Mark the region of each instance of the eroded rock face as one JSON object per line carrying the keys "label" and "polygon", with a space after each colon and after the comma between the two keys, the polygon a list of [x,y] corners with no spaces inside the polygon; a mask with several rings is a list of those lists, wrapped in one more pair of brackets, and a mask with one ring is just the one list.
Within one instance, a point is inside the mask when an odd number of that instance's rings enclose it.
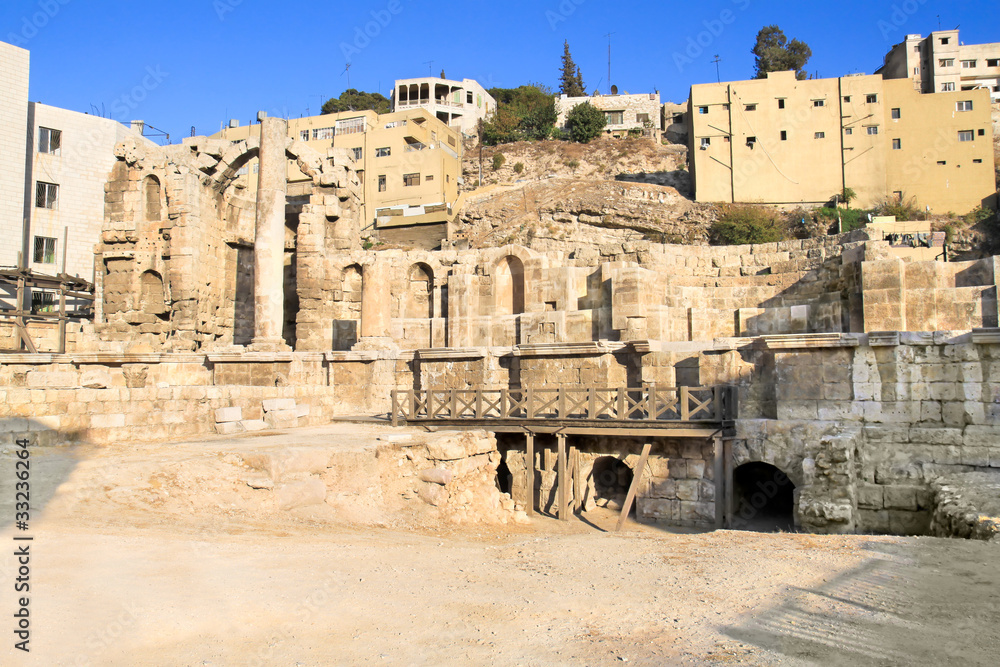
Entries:
{"label": "eroded rock face", "polygon": [[946,475],[937,478],[930,484],[934,494],[934,505],[929,534],[941,537],[954,537],[996,541],[1000,541],[1000,472],[971,472]]}

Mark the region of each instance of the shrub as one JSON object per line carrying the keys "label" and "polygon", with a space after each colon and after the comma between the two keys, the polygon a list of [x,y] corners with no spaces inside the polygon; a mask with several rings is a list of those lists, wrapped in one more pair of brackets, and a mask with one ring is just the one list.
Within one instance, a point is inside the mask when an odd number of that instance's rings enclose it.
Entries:
{"label": "shrub", "polygon": [[589,103],[585,102],[574,107],[566,116],[566,127],[572,140],[581,143],[587,143],[601,134],[606,124],[605,114]]}
{"label": "shrub", "polygon": [[506,159],[502,152],[498,152],[493,154],[492,160],[492,164],[494,172],[498,170],[505,164]]}
{"label": "shrub", "polygon": [[977,207],[964,216],[964,222],[968,225],[974,225],[990,219],[993,215],[993,211],[987,208]]}
{"label": "shrub", "polygon": [[518,162],[514,164],[513,169],[516,174],[520,175],[524,170],[524,165],[522,162]]}
{"label": "shrub", "polygon": [[726,204],[721,207],[720,215],[709,230],[712,245],[735,245],[768,243],[785,240],[788,235],[786,224],[775,211],[764,209],[756,206],[744,204]]}
{"label": "shrub", "polygon": [[894,216],[898,221],[915,220],[922,220],[926,219],[926,213],[919,208],[914,197],[908,199],[900,197],[891,196],[886,198],[875,207],[875,214],[882,216]]}
{"label": "shrub", "polygon": [[580,166],[580,162],[576,159],[571,159],[567,161],[566,160],[565,165],[573,171],[575,171]]}

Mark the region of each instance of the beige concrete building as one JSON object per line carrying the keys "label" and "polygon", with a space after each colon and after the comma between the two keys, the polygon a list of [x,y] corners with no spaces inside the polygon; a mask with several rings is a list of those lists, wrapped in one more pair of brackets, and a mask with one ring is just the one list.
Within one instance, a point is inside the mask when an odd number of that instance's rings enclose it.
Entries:
{"label": "beige concrete building", "polygon": [[924,93],[967,91],[982,88],[989,90],[993,102],[1000,102],[1000,42],[995,43],[966,45],[960,42],[958,29],[932,32],[926,39],[919,34],[908,34],[903,42],[894,45],[884,59],[884,65],[875,72],[887,79],[910,79],[916,89]]}
{"label": "beige concrete building", "polygon": [[848,187],[855,191],[858,205],[866,207],[893,196],[911,199],[934,212],[966,212],[995,199],[994,164],[989,94],[985,89],[922,96],[907,80],[885,80],[876,75],[797,81],[791,71],[770,73],[767,79],[696,85],[691,88],[689,138],[691,170],[697,201],[752,202],[775,204],[823,204]]}
{"label": "beige concrete building", "polygon": [[23,245],[26,211],[25,205],[27,149],[29,64],[29,51],[6,43],[0,42],[0,84],[4,92],[0,99],[0,266],[16,266],[18,253],[28,249]]}
{"label": "beige concrete building", "polygon": [[30,250],[28,259],[31,268],[42,273],[53,275],[61,271],[65,244],[66,272],[91,281],[93,276],[94,246],[99,240],[104,214],[104,186],[116,161],[114,146],[130,136],[150,147],[152,142],[141,137],[141,128],[133,129],[113,120],[36,103],[29,103],[29,116],[31,120],[30,213],[28,236]]}
{"label": "beige concrete building", "polygon": [[[362,188],[360,219],[362,228],[367,229],[376,224],[379,228],[445,222],[450,219],[452,206],[457,199],[461,168],[462,137],[458,129],[447,125],[424,108],[412,108],[402,111],[379,115],[372,111],[346,112],[288,120],[289,136],[321,152],[331,148],[348,149],[354,158]],[[259,125],[228,128],[212,137],[233,141],[244,140],[259,133]],[[291,161],[287,170],[291,194],[295,194],[295,184],[307,184],[312,181]],[[251,192],[256,192],[258,161],[254,157],[241,170]]]}
{"label": "beige concrete building", "polygon": [[662,109],[658,92],[646,94],[630,94],[626,93],[619,95],[601,95],[574,97],[563,95],[556,98],[557,126],[565,130],[567,114],[579,104],[589,103],[604,112],[606,121],[605,133],[611,136],[620,137],[627,136],[630,131],[636,131],[658,140],[662,124]]}
{"label": "beige concrete building", "polygon": [[477,81],[470,79],[452,80],[436,77],[423,77],[410,79],[396,80],[390,98],[395,112],[418,108],[426,109],[444,123],[452,127],[456,127],[464,134],[470,136],[475,134],[478,121],[484,119],[496,109],[496,101]]}

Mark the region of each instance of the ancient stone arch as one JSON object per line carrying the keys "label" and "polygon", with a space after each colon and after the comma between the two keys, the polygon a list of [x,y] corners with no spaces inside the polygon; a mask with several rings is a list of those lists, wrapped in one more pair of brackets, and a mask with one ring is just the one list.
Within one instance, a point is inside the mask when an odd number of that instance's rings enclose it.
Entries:
{"label": "ancient stone arch", "polygon": [[525,293],[524,264],[519,258],[513,255],[507,255],[497,263],[494,274],[494,314],[499,315],[516,315],[525,312]]}
{"label": "ancient stone arch", "polygon": [[423,262],[412,264],[407,273],[407,288],[403,303],[402,314],[403,318],[434,318],[434,301],[433,297],[434,285],[434,274],[431,268]]}

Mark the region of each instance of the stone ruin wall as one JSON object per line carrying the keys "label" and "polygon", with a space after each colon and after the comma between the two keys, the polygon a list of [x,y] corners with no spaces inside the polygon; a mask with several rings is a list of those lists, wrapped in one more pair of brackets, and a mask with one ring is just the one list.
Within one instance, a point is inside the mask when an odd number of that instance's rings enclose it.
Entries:
{"label": "stone ruin wall", "polygon": [[[243,193],[238,172],[257,148],[252,139],[232,146],[196,137],[181,146],[143,150],[124,143],[107,189],[107,222],[97,251],[101,267],[97,323],[71,333],[67,355],[8,355],[0,367],[0,441],[31,431],[41,442],[167,440],[213,432],[237,432],[254,422],[279,427],[324,423],[333,415],[385,413],[392,388],[738,385],[740,402],[737,436],[729,445],[735,465],[756,460],[776,465],[796,486],[796,525],[815,532],[929,532],[941,475],[1000,469],[1000,336],[997,332],[996,258],[959,263],[907,262],[890,258],[885,242],[867,240],[863,233],[758,246],[713,248],[627,243],[542,254],[515,245],[479,251],[363,252],[353,211],[358,181],[344,155],[319,156],[291,141],[285,151],[314,177],[312,193],[286,209],[286,290],[285,332],[295,350],[262,352],[245,346],[253,332],[253,204]],[[712,523],[715,506],[711,447],[658,439],[637,504],[639,515],[692,526]],[[609,455],[635,467],[636,442],[591,439],[580,453],[591,501],[596,495],[594,464]],[[539,444],[540,497],[551,497],[554,472],[550,448]],[[523,454],[511,449],[506,460],[515,496],[523,493]],[[218,422],[218,409],[240,408],[242,422]]]}

